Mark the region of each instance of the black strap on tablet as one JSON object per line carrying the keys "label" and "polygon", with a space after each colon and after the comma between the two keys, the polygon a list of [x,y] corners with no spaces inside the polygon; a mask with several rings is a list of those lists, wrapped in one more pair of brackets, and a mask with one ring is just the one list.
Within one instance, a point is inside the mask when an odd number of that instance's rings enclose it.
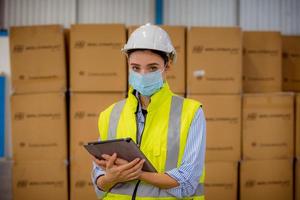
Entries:
{"label": "black strap on tablet", "polygon": [[137,181],[139,182],[137,182],[132,195],[132,200],[135,200],[136,198],[137,190],[140,183],[140,180]]}

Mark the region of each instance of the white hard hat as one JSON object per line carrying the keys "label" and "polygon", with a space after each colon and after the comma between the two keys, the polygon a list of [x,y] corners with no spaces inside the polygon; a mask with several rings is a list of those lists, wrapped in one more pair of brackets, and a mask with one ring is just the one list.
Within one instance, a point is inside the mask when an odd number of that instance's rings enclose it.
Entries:
{"label": "white hard hat", "polygon": [[149,24],[143,25],[141,26],[134,31],[130,36],[127,42],[122,50],[125,54],[126,53],[130,50],[139,49],[147,49],[161,51],[167,53],[170,58],[174,60],[176,55],[176,52],[174,47],[173,46],[169,36],[166,31],[159,27],[160,26],[152,25],[148,23]]}

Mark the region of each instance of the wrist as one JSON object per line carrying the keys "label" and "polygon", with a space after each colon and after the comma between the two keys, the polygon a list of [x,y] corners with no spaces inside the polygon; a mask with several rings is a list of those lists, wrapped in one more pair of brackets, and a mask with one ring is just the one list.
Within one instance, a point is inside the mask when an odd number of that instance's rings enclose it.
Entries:
{"label": "wrist", "polygon": [[117,182],[112,181],[109,179],[108,179],[106,175],[99,177],[97,181],[97,185],[101,190],[105,191],[109,191],[116,183]]}
{"label": "wrist", "polygon": [[148,172],[142,171],[139,177],[137,178],[142,181],[146,181],[147,183],[146,179],[147,181],[147,176],[149,176],[150,172]]}

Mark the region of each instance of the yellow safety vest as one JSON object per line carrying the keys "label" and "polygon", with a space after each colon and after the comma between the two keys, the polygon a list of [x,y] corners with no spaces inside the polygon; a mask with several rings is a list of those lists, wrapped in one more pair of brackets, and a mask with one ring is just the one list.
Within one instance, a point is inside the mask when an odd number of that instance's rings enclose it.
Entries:
{"label": "yellow safety vest", "polygon": [[[141,141],[140,148],[156,169],[160,173],[179,167],[181,163],[185,147],[190,126],[196,112],[202,105],[198,102],[193,100],[180,97],[172,93],[167,83],[165,83],[162,89],[161,89],[153,95],[147,109],[147,116]],[[111,106],[101,113],[98,122],[98,126],[101,140],[130,137],[136,142],[137,125],[136,116],[136,112],[138,104],[138,99],[132,94],[134,89],[130,88],[127,98]],[[165,189],[161,189],[142,181],[138,187],[136,200],[151,200],[156,199],[171,200],[177,198],[167,193]],[[124,183],[120,183],[114,186],[107,194],[104,199],[130,200],[137,181],[131,181]],[[203,166],[203,169],[196,192],[193,196],[182,199],[204,200],[204,181],[205,171]]]}

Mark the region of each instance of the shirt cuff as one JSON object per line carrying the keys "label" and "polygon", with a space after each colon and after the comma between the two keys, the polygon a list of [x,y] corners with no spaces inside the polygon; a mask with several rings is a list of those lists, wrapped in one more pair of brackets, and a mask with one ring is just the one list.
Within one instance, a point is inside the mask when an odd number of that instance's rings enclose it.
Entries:
{"label": "shirt cuff", "polygon": [[94,188],[96,193],[96,195],[98,199],[102,199],[106,196],[107,192],[103,191],[102,189],[97,186],[97,179],[101,177],[102,176],[104,175],[101,175],[96,178],[94,183],[92,184],[94,184]]}
{"label": "shirt cuff", "polygon": [[104,175],[105,173],[104,171],[96,170],[94,168],[92,175],[92,180],[94,187],[95,192],[98,199],[101,199],[106,196],[107,192],[106,192],[102,190],[97,186],[97,182],[98,178]]}
{"label": "shirt cuff", "polygon": [[166,190],[168,193],[178,198],[183,198],[182,189],[182,184],[183,186],[182,180],[183,179],[179,177],[181,176],[177,168],[175,168],[171,170],[166,172],[165,173],[174,179],[179,183],[179,186],[172,188]]}

